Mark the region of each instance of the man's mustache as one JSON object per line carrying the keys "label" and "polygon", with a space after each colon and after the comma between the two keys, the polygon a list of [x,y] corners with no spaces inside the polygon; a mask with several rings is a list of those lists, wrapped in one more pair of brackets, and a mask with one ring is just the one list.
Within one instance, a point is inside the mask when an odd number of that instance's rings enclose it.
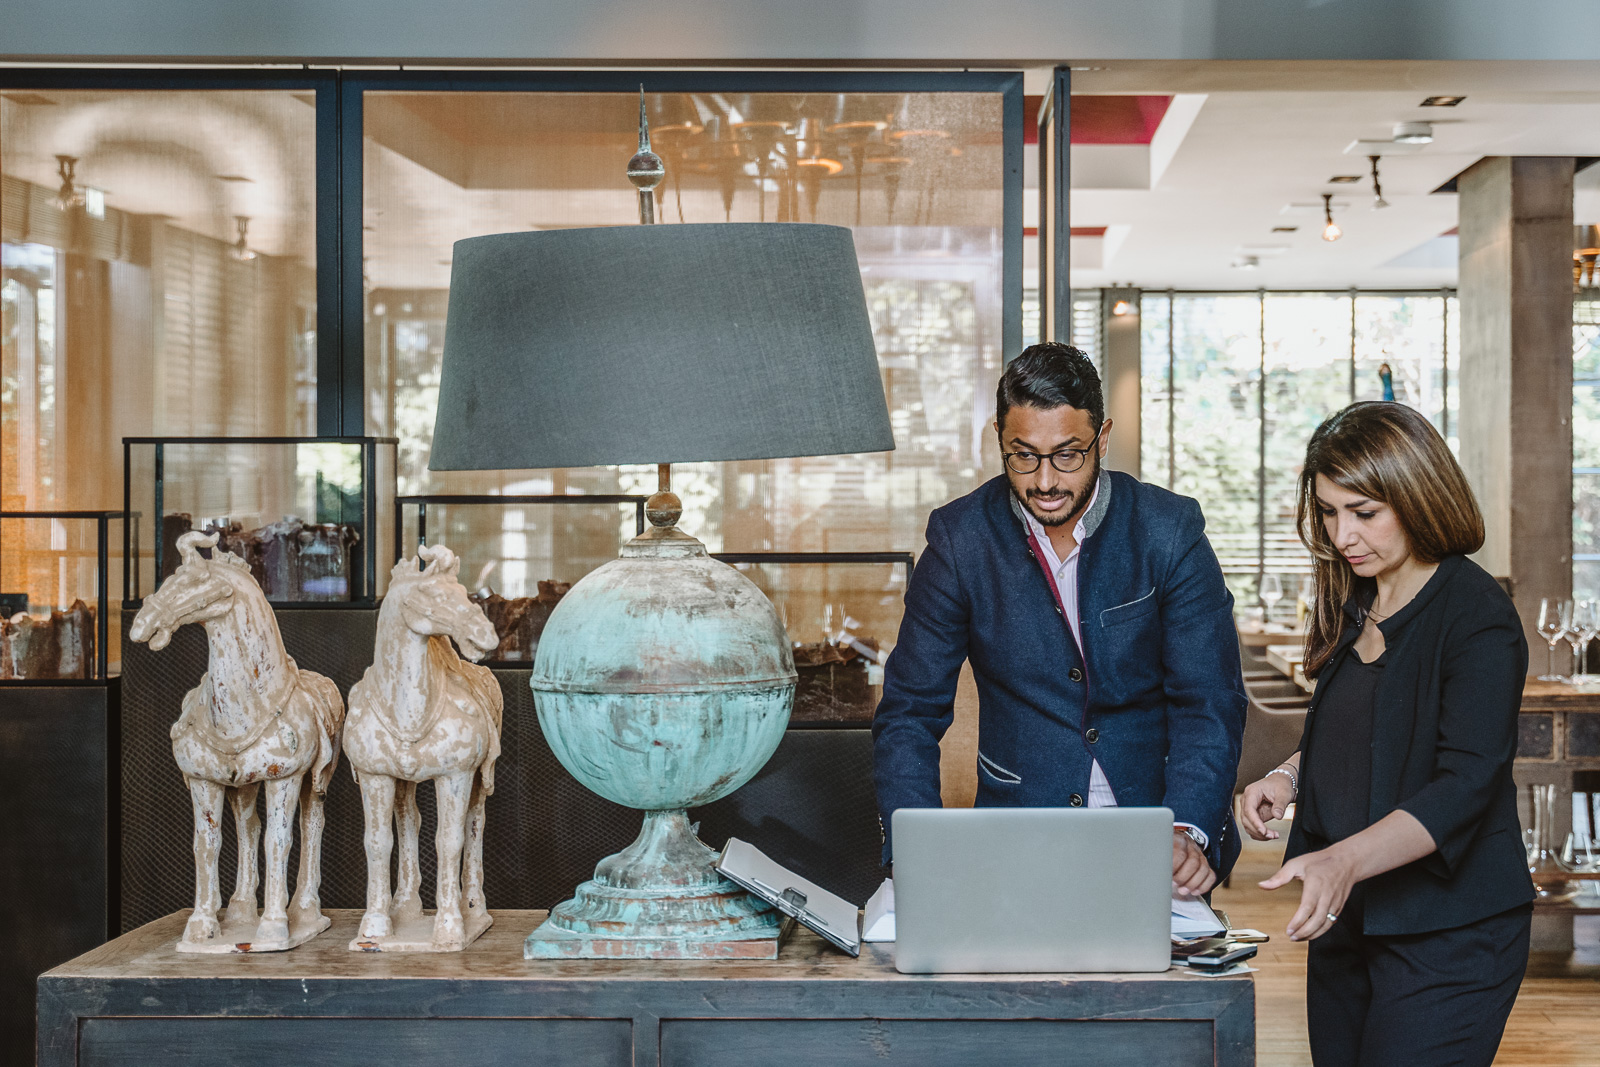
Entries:
{"label": "man's mustache", "polygon": [[1031,489],[1026,492],[1027,499],[1053,500],[1073,497],[1074,493],[1068,490],[1060,489],[1047,491]]}

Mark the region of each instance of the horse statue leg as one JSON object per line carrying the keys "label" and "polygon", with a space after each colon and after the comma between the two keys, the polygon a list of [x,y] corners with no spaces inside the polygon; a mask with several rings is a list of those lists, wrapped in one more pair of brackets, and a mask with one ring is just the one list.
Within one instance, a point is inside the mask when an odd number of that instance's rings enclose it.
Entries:
{"label": "horse statue leg", "polygon": [[261,783],[254,783],[227,790],[235,821],[237,849],[237,870],[234,889],[229,901],[224,922],[256,921],[259,878],[259,845],[261,822],[257,812],[257,801]]}
{"label": "horse statue leg", "polygon": [[289,939],[288,915],[287,862],[292,842],[294,818],[302,774],[266,782],[266,816],[264,853],[265,885],[262,917],[256,933],[256,941],[263,944],[286,943]]}
{"label": "horse statue leg", "polygon": [[416,801],[417,782],[398,780],[396,784],[394,812],[399,848],[399,854],[393,912],[398,922],[421,918],[419,840],[421,821]]}
{"label": "horse statue leg", "polygon": [[300,791],[300,861],[296,879],[295,908],[311,923],[321,916],[320,889],[321,861],[320,846],[325,823],[324,796],[317,791],[314,776],[308,772],[302,779]]}
{"label": "horse statue leg", "polygon": [[203,944],[215,938],[221,932],[217,914],[220,906],[217,863],[221,834],[220,822],[225,796],[224,787],[219,783],[190,778],[188,782],[190,788],[194,818],[195,897],[193,910],[181,940],[190,944]]}
{"label": "horse statue leg", "polygon": [[395,804],[396,779],[368,771],[359,775],[364,815],[364,842],[368,868],[366,909],[359,928],[359,936],[363,938],[380,938],[389,936],[393,931],[389,879],[393,838],[390,823]]}
{"label": "horse statue leg", "polygon": [[477,775],[475,769],[434,778],[437,813],[437,881],[435,918],[432,938],[434,949],[441,951],[452,951],[465,946],[465,928],[461,903],[461,870],[468,805],[472,782]]}
{"label": "horse statue leg", "polygon": [[483,882],[483,844],[486,792],[480,768],[473,773],[471,797],[468,808],[465,832],[465,855],[463,861],[463,897],[467,916],[480,917],[486,914],[486,904]]}

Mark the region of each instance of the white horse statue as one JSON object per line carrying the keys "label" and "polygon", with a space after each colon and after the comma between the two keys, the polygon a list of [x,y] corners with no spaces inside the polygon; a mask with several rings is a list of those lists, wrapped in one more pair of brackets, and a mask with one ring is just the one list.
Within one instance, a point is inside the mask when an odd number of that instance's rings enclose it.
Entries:
{"label": "white horse statue", "polygon": [[[500,751],[503,694],[490,669],[461,661],[450,639],[474,661],[493,651],[500,641],[494,627],[457,578],[460,562],[446,546],[419,546],[417,559],[396,564],[378,616],[374,663],[350,691],[350,715],[342,743],[363,798],[368,875],[366,909],[352,951],[460,951],[492,923],[484,900],[482,853],[485,797],[494,791],[493,768]],[[437,816],[437,881],[435,914],[430,925],[421,909],[416,782],[434,781]],[[400,840],[395,893],[390,894],[391,817]]]}
{"label": "white horse statue", "polygon": [[[194,819],[195,905],[177,947],[180,952],[263,952],[290,949],[317,935],[331,923],[320,909],[320,842],[324,824],[323,799],[337,763],[344,706],[332,680],[298,667],[285,651],[273,611],[243,559],[223,551],[204,559],[197,548],[215,548],[218,536],[189,531],[176,540],[181,564],[145,601],[131,625],[130,637],[160,651],[183,624],[202,623],[209,639],[209,670],[183,700],[181,715],[170,731],[175,759],[190,789]],[[220,893],[217,866],[225,795],[232,808],[238,838],[238,867],[233,894],[219,922]],[[265,782],[265,910],[257,914],[257,850],[261,827],[255,804]],[[288,908],[287,866],[297,803],[301,822],[301,854],[293,909]]]}

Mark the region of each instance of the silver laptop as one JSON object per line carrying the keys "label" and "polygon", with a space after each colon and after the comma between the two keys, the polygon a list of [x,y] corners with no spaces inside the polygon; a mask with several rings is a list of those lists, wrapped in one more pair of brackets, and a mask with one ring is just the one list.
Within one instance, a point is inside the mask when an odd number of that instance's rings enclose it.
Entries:
{"label": "silver laptop", "polygon": [[1169,967],[1173,815],[1167,808],[988,808],[900,809],[893,815],[896,969],[904,973],[1107,972],[1157,972]]}

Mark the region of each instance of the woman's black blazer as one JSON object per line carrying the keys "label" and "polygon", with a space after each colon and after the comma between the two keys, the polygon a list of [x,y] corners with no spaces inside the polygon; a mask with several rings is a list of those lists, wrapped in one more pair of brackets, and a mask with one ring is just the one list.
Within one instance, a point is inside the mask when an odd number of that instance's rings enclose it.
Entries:
{"label": "woman's black blazer", "polygon": [[[1375,697],[1369,818],[1373,824],[1397,808],[1409,812],[1428,830],[1438,848],[1431,855],[1367,880],[1364,931],[1376,935],[1416,934],[1457,927],[1531,901],[1535,895],[1527,865],[1512,774],[1528,651],[1520,620],[1509,597],[1489,574],[1464,556],[1446,557],[1413,601],[1378,625],[1387,646],[1386,666]],[[1316,706],[1329,678],[1342,667],[1360,630],[1355,602],[1346,606],[1347,625],[1319,680],[1301,741],[1302,767],[1316,757],[1310,746]],[[1287,843],[1286,860],[1316,848],[1303,830],[1305,818],[1296,819]]]}

